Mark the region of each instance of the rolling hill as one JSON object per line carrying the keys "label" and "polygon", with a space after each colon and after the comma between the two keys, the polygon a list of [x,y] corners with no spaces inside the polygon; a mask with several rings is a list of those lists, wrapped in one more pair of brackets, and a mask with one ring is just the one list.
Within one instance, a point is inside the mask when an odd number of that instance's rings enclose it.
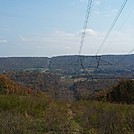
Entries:
{"label": "rolling hill", "polygon": [[96,69],[98,62],[99,59],[97,57],[89,56],[80,56],[74,55],[72,56],[59,56],[50,58],[44,57],[20,57],[4,58],[0,58],[0,71],[1,73],[6,72],[17,71],[32,70],[36,70],[52,72],[64,75],[75,75],[79,73],[83,73],[82,69],[83,69],[79,60],[79,58],[81,58],[83,66],[91,73],[93,74],[97,73],[102,74],[106,74],[113,75],[111,74],[125,75],[127,74],[133,76],[134,74],[134,55],[105,55],[101,56],[101,58],[99,62],[99,67]]}

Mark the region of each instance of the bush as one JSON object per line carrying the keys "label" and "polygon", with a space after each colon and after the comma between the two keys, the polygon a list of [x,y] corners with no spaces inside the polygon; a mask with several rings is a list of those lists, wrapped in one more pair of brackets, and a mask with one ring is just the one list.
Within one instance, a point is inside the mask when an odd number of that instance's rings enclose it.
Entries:
{"label": "bush", "polygon": [[107,99],[112,102],[125,103],[130,104],[134,104],[134,81],[132,80],[124,80],[120,81],[118,85],[114,87],[113,88],[111,92],[107,95]]}

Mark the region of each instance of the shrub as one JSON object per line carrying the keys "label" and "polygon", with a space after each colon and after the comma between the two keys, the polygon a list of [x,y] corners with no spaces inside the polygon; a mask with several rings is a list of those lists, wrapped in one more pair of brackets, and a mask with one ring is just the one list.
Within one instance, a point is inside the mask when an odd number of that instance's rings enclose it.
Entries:
{"label": "shrub", "polygon": [[125,103],[130,104],[134,104],[134,81],[132,80],[121,80],[117,86],[113,87],[112,91],[107,95],[107,99],[112,102]]}

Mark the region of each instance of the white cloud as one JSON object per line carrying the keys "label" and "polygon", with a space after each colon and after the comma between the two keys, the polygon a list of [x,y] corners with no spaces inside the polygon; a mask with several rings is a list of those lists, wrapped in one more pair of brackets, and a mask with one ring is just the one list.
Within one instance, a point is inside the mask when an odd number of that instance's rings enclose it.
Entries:
{"label": "white cloud", "polygon": [[102,14],[98,11],[94,11],[93,14],[96,16],[98,16]]}
{"label": "white cloud", "polygon": [[100,5],[101,4],[99,0],[97,0],[95,3],[98,5]]}
{"label": "white cloud", "polygon": [[66,49],[70,49],[71,50],[73,48],[69,47],[65,47]]}
{"label": "white cloud", "polygon": [[[97,36],[97,32],[92,29],[86,29],[86,34],[92,36]],[[83,31],[82,29],[81,34]]]}
{"label": "white cloud", "polygon": [[73,38],[75,35],[74,33],[69,33],[62,31],[57,31],[54,33],[58,36],[61,36]]}
{"label": "white cloud", "polygon": [[[26,48],[29,50],[33,50],[28,52],[30,53],[34,53],[38,55],[45,55],[49,56],[56,55],[76,54],[77,55],[79,51],[80,47],[80,45],[82,30],[78,32],[72,32],[60,31],[56,31],[48,34],[40,35],[36,35],[27,37],[23,37],[24,39],[28,39],[27,40],[25,43],[21,41],[19,44],[23,46],[18,48]],[[132,48],[134,41],[132,37],[134,30],[132,33],[131,31],[127,34],[125,33],[118,33],[118,37],[116,34],[117,33],[113,31],[110,36],[106,41],[99,54],[114,53],[118,53],[130,51]],[[106,33],[95,31],[92,29],[90,28],[86,30],[86,35],[87,35],[84,40],[84,43],[82,48],[82,52],[81,54],[91,55],[96,54],[97,51],[100,46],[101,43],[104,38]],[[113,38],[114,36],[114,40]]]}
{"label": "white cloud", "polygon": [[20,36],[20,40],[23,42],[28,41],[28,39],[24,38],[26,37]]}
{"label": "white cloud", "polygon": [[97,32],[91,29],[88,29],[86,30],[87,34],[88,34],[92,36],[97,36]]}
{"label": "white cloud", "polygon": [[8,43],[8,41],[4,39],[5,40],[0,40],[0,43]]}

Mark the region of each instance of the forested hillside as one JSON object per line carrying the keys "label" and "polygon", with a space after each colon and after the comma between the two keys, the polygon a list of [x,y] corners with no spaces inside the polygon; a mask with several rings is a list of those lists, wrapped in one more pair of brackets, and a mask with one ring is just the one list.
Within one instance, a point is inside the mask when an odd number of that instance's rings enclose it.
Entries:
{"label": "forested hillside", "polygon": [[98,59],[95,58],[97,57],[89,56],[77,56],[73,55],[75,56],[61,56],[49,58],[45,57],[22,57],[4,58],[0,58],[0,72],[20,71],[27,70],[36,70],[52,72],[57,73],[63,75],[75,75],[79,73],[83,74],[82,69],[83,69],[80,62],[79,58],[81,58],[83,66],[87,69],[90,73],[95,74],[96,72],[101,75],[103,74],[102,78],[104,75],[113,77],[113,75],[118,74],[119,76],[122,75],[127,75],[133,77],[134,75],[134,61],[134,55],[107,55],[101,56],[100,62],[99,64],[99,68],[96,69],[98,63]]}
{"label": "forested hillside", "polygon": [[103,74],[131,74],[133,73],[134,75],[134,62],[131,61],[134,61],[134,55],[102,55],[99,64],[99,68],[96,70],[95,69],[97,66],[99,58],[97,59],[93,56],[80,56],[82,57],[74,56],[67,56],[53,57],[51,60],[50,68],[49,69],[54,72],[58,72],[60,70],[64,72],[66,74],[71,74],[73,75],[77,73],[82,69],[81,64],[79,60],[79,58],[81,58],[83,66],[90,72],[94,74],[95,72],[93,71],[97,71],[98,73]]}
{"label": "forested hillside", "polygon": [[48,68],[49,60],[48,58],[44,57],[13,57],[9,58],[0,58],[0,73],[5,72],[13,71],[28,70],[26,69],[34,70],[44,68],[44,69]]}

